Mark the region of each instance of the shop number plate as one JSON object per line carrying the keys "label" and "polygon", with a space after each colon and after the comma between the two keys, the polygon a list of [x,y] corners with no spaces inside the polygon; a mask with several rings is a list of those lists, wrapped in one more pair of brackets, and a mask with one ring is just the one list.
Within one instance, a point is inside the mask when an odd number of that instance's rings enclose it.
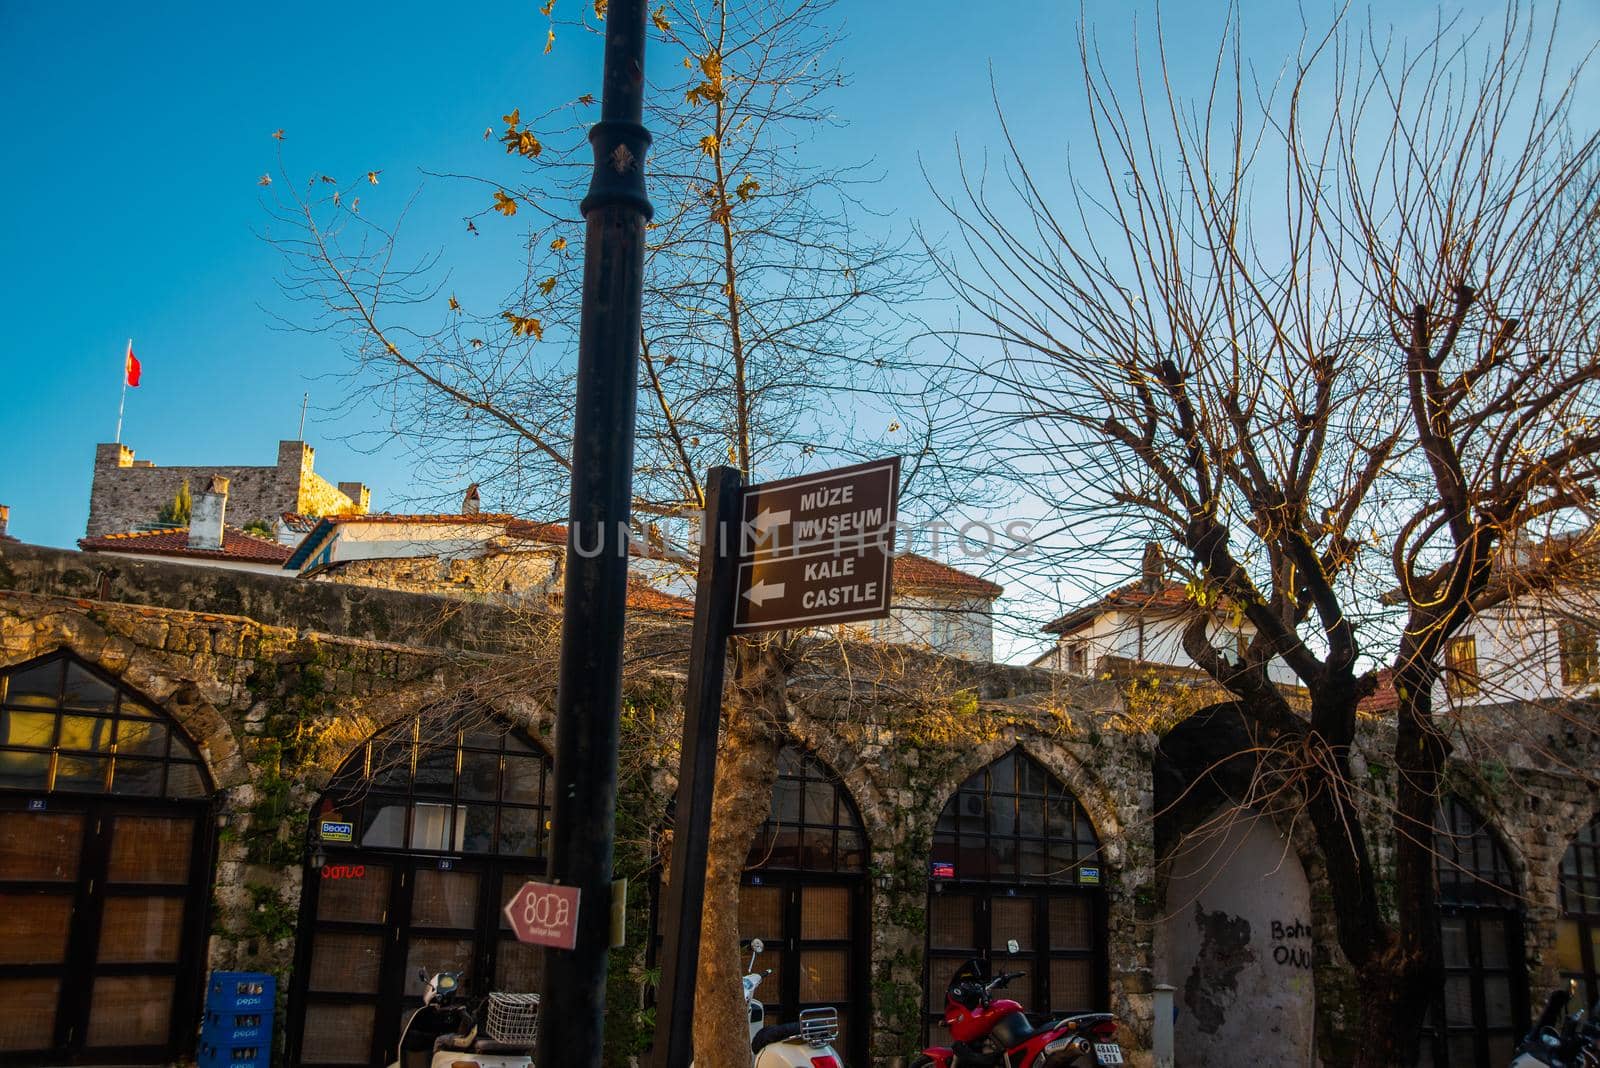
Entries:
{"label": "shop number plate", "polygon": [[1114,1043],[1095,1043],[1094,1047],[1097,1063],[1101,1065],[1120,1065],[1124,1063],[1122,1053],[1118,1044]]}

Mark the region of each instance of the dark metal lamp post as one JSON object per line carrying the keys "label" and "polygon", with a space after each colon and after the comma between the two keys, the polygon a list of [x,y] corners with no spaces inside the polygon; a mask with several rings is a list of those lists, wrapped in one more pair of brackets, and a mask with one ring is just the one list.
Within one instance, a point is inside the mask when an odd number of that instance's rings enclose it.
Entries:
{"label": "dark metal lamp post", "polygon": [[556,724],[555,791],[552,816],[551,879],[580,890],[574,951],[547,950],[535,1064],[598,1068],[602,1054],[619,735],[624,614],[628,581],[627,527],[630,517],[645,231],[652,210],[644,190],[643,165],[650,138],[642,123],[646,7],[643,0],[612,0],[606,19],[601,119],[589,133],[596,158],[590,188],[581,205],[586,227],[569,526]]}

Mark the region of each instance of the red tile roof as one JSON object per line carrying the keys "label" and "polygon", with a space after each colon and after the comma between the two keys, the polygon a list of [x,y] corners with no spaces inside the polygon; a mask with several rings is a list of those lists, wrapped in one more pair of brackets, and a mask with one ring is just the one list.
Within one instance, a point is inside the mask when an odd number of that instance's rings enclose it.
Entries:
{"label": "red tile roof", "polygon": [[919,554],[907,553],[895,558],[893,569],[894,585],[896,589],[906,591],[927,591],[969,594],[987,599],[998,598],[1004,587]]}
{"label": "red tile roof", "polygon": [[1394,685],[1394,671],[1390,668],[1382,668],[1377,673],[1377,685],[1375,691],[1362,699],[1358,704],[1357,710],[1359,714],[1378,715],[1395,712],[1398,708],[1398,695]]}
{"label": "red tile roof", "polygon": [[280,517],[282,523],[287,529],[302,534],[310,532],[320,520],[321,517],[289,512],[283,512]]}
{"label": "red tile roof", "polygon": [[507,524],[506,533],[510,536],[548,542],[565,546],[567,542],[567,528],[565,524],[521,519],[515,519]]}
{"label": "red tile roof", "polygon": [[[663,592],[641,581],[629,580],[626,608],[652,613],[668,615],[683,619],[693,619],[694,602],[688,599]],[[550,595],[551,606],[556,611],[561,611],[564,595],[560,589]]]}
{"label": "red tile roof", "polygon": [[1190,603],[1187,586],[1167,581],[1154,591],[1149,590],[1142,580],[1118,588],[1094,602],[1075,609],[1044,626],[1042,630],[1047,633],[1066,634],[1105,612],[1120,611],[1141,614],[1145,612],[1168,613],[1181,610]]}
{"label": "red tile roof", "polygon": [[189,532],[187,528],[170,528],[103,535],[79,539],[78,546],[85,551],[134,553],[206,559],[218,559],[282,565],[289,557],[291,550],[278,542],[249,533],[232,526],[224,526],[223,549],[213,550],[193,548],[188,544]]}

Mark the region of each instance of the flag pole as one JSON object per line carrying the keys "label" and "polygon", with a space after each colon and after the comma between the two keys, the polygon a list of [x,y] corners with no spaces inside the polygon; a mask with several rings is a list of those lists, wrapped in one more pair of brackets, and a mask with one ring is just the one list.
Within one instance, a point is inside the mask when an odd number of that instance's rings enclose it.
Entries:
{"label": "flag pole", "polygon": [[[122,375],[122,382],[121,397],[119,401],[119,411],[114,442],[120,444],[120,436],[123,423],[128,376],[127,356],[125,355],[124,367]],[[131,336],[128,341],[128,354],[132,351]]]}

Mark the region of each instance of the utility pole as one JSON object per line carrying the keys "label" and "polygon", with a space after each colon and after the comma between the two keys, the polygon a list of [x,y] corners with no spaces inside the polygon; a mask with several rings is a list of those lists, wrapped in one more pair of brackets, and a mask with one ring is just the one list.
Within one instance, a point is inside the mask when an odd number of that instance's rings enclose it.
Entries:
{"label": "utility pole", "polygon": [[595,1068],[601,1064],[608,951],[625,605],[628,580],[627,532],[630,516],[645,235],[652,208],[644,190],[643,163],[651,139],[642,124],[646,14],[645,0],[613,0],[606,16],[601,120],[589,132],[596,161],[588,193],[580,205],[586,225],[569,524],[557,708],[550,879],[580,890],[574,950],[547,949],[535,1063]]}

